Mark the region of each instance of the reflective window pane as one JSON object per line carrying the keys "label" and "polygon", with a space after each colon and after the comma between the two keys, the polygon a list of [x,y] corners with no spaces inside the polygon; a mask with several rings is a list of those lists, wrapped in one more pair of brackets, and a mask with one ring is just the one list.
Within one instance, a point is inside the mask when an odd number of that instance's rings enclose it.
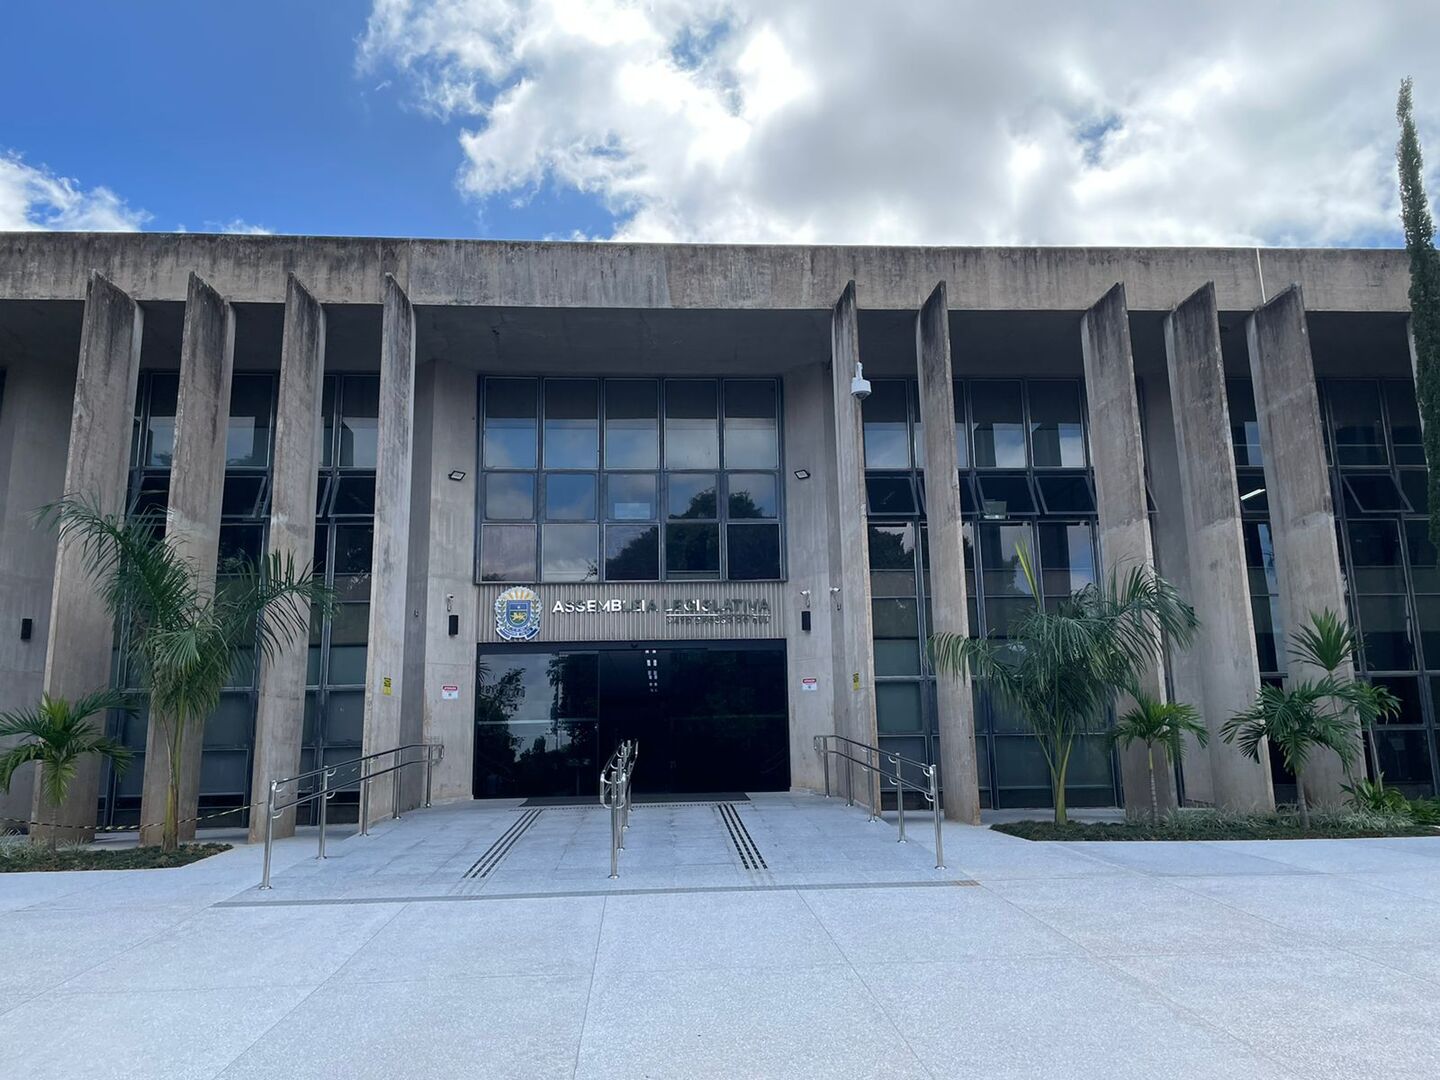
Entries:
{"label": "reflective window pane", "polygon": [[596,517],[596,479],[594,474],[547,473],[545,477],[545,517],[551,521],[594,521]]}
{"label": "reflective window pane", "polygon": [[1401,596],[1361,596],[1355,601],[1364,638],[1367,667],[1371,671],[1401,671],[1413,668],[1414,658],[1409,635],[1405,597]]}
{"label": "reflective window pane", "polygon": [[732,473],[727,476],[728,500],[728,512],[731,519],[748,519],[752,518],[773,519],[778,517],[777,481],[774,473]]}
{"label": "reflective window pane", "polygon": [[1405,591],[1400,541],[1395,523],[1390,521],[1350,521],[1347,526],[1353,572],[1352,589],[1360,593],[1397,593]]}
{"label": "reflective window pane", "polygon": [[649,521],[658,518],[657,477],[652,473],[635,474],[608,474],[605,479],[607,496],[606,513],[608,519],[619,521]]}
{"label": "reflective window pane", "polygon": [[674,469],[714,468],[719,465],[718,417],[718,388],[715,380],[668,380],[665,385],[665,466]]}
{"label": "reflective window pane", "polygon": [[598,555],[598,525],[546,524],[541,527],[541,580],[547,582],[581,582],[599,580]]}
{"label": "reflective window pane", "polygon": [[493,520],[533,520],[535,513],[535,476],[531,473],[487,473],[484,477],[484,513],[486,518]]}
{"label": "reflective window pane", "polygon": [[1046,512],[1052,514],[1092,514],[1096,510],[1094,498],[1089,481],[1084,475],[1038,475],[1036,481]]}
{"label": "reflective window pane", "polygon": [[718,515],[716,488],[716,478],[714,474],[671,474],[666,477],[668,488],[668,517],[675,519],[715,519]]}
{"label": "reflective window pane", "polygon": [[714,579],[719,577],[719,526],[715,524],[672,523],[665,525],[665,553],[666,577],[672,579]]}
{"label": "reflective window pane", "polygon": [[178,392],[178,373],[157,372],[151,374],[149,385],[149,420],[146,436],[146,449],[144,465],[157,468],[169,467],[173,456]]}
{"label": "reflective window pane", "polygon": [[982,501],[981,513],[988,517],[999,517],[1034,514],[1036,510],[1028,479],[1023,475],[987,475],[979,478]]}
{"label": "reflective window pane", "polygon": [[544,383],[544,402],[543,455],[546,468],[575,469],[595,469],[598,463],[598,381],[593,379],[546,379]]}
{"label": "reflective window pane", "polygon": [[777,525],[763,524],[728,525],[727,535],[728,549],[728,576],[730,580],[774,580],[780,577],[779,529]]}
{"label": "reflective window pane", "polygon": [[608,525],[605,529],[606,554],[605,577],[607,581],[655,580],[659,578],[659,525]]}
{"label": "reflective window pane", "polygon": [[865,481],[870,513],[874,515],[914,515],[918,510],[914,486],[909,476],[881,476],[867,475]]}
{"label": "reflective window pane", "polygon": [[373,473],[363,474],[355,475],[343,475],[334,483],[330,514],[337,517],[373,516],[375,511],[375,477]]}
{"label": "reflective window pane", "polygon": [[485,382],[483,461],[485,468],[534,468],[537,464],[538,381],[531,379],[487,378]]}
{"label": "reflective window pane", "polygon": [[1041,524],[1038,528],[1043,587],[1047,597],[1066,597],[1095,582],[1096,574],[1094,551],[1090,527],[1086,525],[1069,525]]}
{"label": "reflective window pane", "polygon": [[1084,468],[1085,464],[1084,442],[1079,383],[1070,381],[1036,381],[1028,385],[1034,465],[1038,467]]}
{"label": "reflective window pane", "polygon": [[771,469],[778,467],[777,384],[772,380],[727,380],[724,385],[724,427],[725,463],[728,468],[748,468]]}
{"label": "reflective window pane", "polygon": [[954,414],[956,433],[958,468],[963,470],[970,468],[970,429],[966,420],[965,385],[959,380],[954,381]]}
{"label": "reflective window pane", "polygon": [[1373,381],[1343,380],[1330,383],[1328,396],[1338,465],[1371,465],[1388,463],[1378,383]]}
{"label": "reflective window pane", "polygon": [[480,579],[485,582],[530,582],[536,580],[536,530],[534,526],[522,525],[487,525],[481,526],[480,559]]}
{"label": "reflective window pane", "polygon": [[919,684],[914,682],[882,682],[876,684],[876,710],[878,731],[888,734],[916,732],[924,730],[924,722]]}
{"label": "reflective window pane", "polygon": [[[1414,590],[1418,593],[1440,593],[1440,562],[1436,547],[1430,539],[1428,521],[1412,520],[1405,522],[1406,541],[1411,570],[1411,576]],[[1440,667],[1440,653],[1429,658],[1429,664],[1433,667]]]}
{"label": "reflective window pane", "polygon": [[1236,466],[1263,466],[1263,454],[1260,442],[1257,417],[1253,394],[1253,385],[1249,379],[1226,379],[1227,410],[1229,414],[1232,444]]}
{"label": "reflective window pane", "polygon": [[609,469],[654,469],[659,467],[659,385],[656,380],[629,380],[611,379],[605,385],[605,467]]}
{"label": "reflective window pane", "polygon": [[226,457],[227,468],[264,468],[269,464],[272,404],[274,381],[270,375],[246,374],[233,375],[231,398],[227,426]]}
{"label": "reflective window pane", "polygon": [[1391,473],[1347,473],[1342,475],[1342,481],[1345,486],[1347,495],[1347,507],[1351,512],[1374,513],[1409,509],[1405,499]]}
{"label": "reflective window pane", "polygon": [[1017,548],[1023,544],[1033,554],[1032,529],[1026,525],[1004,525],[980,524],[979,529],[979,551],[982,568],[982,582],[986,597],[1028,597],[1033,594],[1015,555]]}
{"label": "reflective window pane", "polygon": [[980,468],[1024,468],[1027,464],[1020,382],[980,380],[970,383],[970,398],[974,430],[973,435],[976,466]]}
{"label": "reflective window pane", "polygon": [[1420,423],[1413,382],[1408,380],[1390,380],[1385,383],[1385,393],[1388,411],[1391,437],[1397,464],[1421,464],[1425,463]]}
{"label": "reflective window pane", "polygon": [[377,463],[379,395],[379,376],[348,376],[343,379],[341,390],[341,427],[338,465],[342,467],[375,468]]}
{"label": "reflective window pane", "polygon": [[872,392],[862,403],[864,458],[865,467],[869,469],[891,468],[904,469],[911,467],[910,436],[908,426],[908,383],[902,380],[872,379]]}
{"label": "reflective window pane", "polygon": [[1264,475],[1261,469],[1237,469],[1236,480],[1238,494],[1242,513],[1248,515],[1268,513],[1268,497]]}

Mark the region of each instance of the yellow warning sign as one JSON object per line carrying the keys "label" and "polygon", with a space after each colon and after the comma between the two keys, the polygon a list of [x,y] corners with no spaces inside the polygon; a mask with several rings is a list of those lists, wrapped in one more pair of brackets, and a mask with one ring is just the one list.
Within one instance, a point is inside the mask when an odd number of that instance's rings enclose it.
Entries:
{"label": "yellow warning sign", "polygon": [[382,678],[382,694],[385,696],[392,696],[392,681],[391,677],[387,676]]}
{"label": "yellow warning sign", "polygon": [[861,680],[860,673],[856,672],[852,674],[852,690],[859,691],[861,687]]}

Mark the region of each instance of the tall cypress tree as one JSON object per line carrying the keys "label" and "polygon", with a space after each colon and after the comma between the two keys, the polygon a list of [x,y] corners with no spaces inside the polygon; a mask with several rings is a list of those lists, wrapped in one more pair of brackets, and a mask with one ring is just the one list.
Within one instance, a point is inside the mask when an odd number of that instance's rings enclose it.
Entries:
{"label": "tall cypress tree", "polygon": [[1396,113],[1401,131],[1397,152],[1403,226],[1410,263],[1410,301],[1416,365],[1415,376],[1418,406],[1424,427],[1424,445],[1429,479],[1430,529],[1432,540],[1440,545],[1440,255],[1434,247],[1434,227],[1424,188],[1422,155],[1412,109],[1412,80],[1407,77],[1401,83]]}

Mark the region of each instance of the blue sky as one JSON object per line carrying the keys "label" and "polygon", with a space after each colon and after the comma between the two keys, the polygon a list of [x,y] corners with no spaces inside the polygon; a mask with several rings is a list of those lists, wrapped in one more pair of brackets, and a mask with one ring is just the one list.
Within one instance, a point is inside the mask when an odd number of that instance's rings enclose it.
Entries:
{"label": "blue sky", "polygon": [[1138,6],[1131,0],[1034,0],[1008,6],[977,0],[531,0],[251,0],[247,2],[51,0],[0,6],[7,51],[0,73],[0,228],[129,228],[407,236],[829,243],[1398,245],[1394,103],[1399,77],[1414,74],[1420,128],[1440,172],[1440,79],[1432,75],[1440,16],[1435,0],[1393,0],[1381,5],[1309,0],[1306,20],[1253,0]]}
{"label": "blue sky", "polygon": [[0,70],[0,98],[11,103],[0,120],[0,151],[20,152],[25,162],[90,186],[101,183],[150,215],[146,229],[209,231],[238,221],[280,232],[370,235],[528,237],[609,230],[611,219],[592,199],[548,185],[519,209],[509,199],[467,200],[456,189],[458,121],[444,122],[405,104],[404,87],[384,74],[356,75],[356,40],[364,31],[368,10],[363,4],[307,0],[246,0],[242,3],[116,2],[10,4],[3,15],[10,46]]}

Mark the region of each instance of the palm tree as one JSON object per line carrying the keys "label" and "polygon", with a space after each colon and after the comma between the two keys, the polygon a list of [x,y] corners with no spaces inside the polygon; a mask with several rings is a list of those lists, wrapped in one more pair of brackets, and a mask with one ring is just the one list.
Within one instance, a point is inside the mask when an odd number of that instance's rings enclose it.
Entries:
{"label": "palm tree", "polygon": [[[1359,659],[1361,637],[1333,611],[1311,612],[1308,623],[1291,635],[1291,655],[1296,661],[1325,672],[1319,679],[1292,680],[1287,687],[1262,686],[1252,707],[1226,721],[1221,733],[1226,742],[1237,744],[1245,755],[1260,764],[1266,739],[1278,748],[1287,768],[1296,776],[1297,804],[1303,827],[1309,829],[1309,809],[1301,773],[1315,749],[1328,748],[1337,754],[1348,774],[1354,764],[1356,743],[1362,723],[1373,734],[1374,721],[1398,713],[1399,701],[1386,689],[1344,676],[1339,669]],[[1379,777],[1377,756],[1372,766]]]}
{"label": "palm tree", "polygon": [[1183,756],[1185,735],[1191,735],[1203,748],[1208,742],[1209,734],[1195,707],[1185,703],[1160,701],[1137,690],[1132,690],[1131,695],[1135,703],[1134,707],[1121,716],[1110,733],[1111,741],[1125,748],[1139,741],[1146,746],[1152,821],[1158,820],[1159,812],[1155,773],[1154,752],[1158,743],[1168,765],[1172,768]]}
{"label": "palm tree", "polygon": [[186,739],[198,736],[203,723],[219,704],[221,692],[242,653],[251,650],[268,657],[307,634],[312,604],[325,613],[333,603],[330,591],[306,570],[297,570],[293,560],[272,554],[257,566],[244,559],[228,560],[216,587],[210,588],[207,574],[162,539],[152,517],[126,521],[121,515],[107,515],[82,498],[68,497],[42,508],[40,517],[56,526],[62,536],[77,541],[109,611],[120,622],[131,658],[150,697],[149,722],[159,726],[170,772],[161,849],[172,852],[177,849],[180,771]]}
{"label": "palm tree", "polygon": [[954,674],[968,670],[1018,712],[1040,744],[1051,775],[1056,824],[1067,821],[1065,783],[1076,737],[1099,731],[1118,692],[1137,683],[1141,672],[1157,658],[1162,633],[1183,646],[1192,639],[1197,623],[1193,608],[1181,598],[1172,585],[1146,568],[1134,567],[1122,577],[1112,573],[1107,582],[1088,584],[1047,611],[1027,546],[1019,545],[1015,556],[1036,605],[1011,623],[1008,639],[971,638],[949,633],[935,634],[931,644],[937,670]]}
{"label": "palm tree", "polygon": [[[108,759],[118,772],[123,772],[132,759],[131,751],[96,728],[89,720],[112,709],[129,710],[129,700],[122,691],[107,690],[92,693],[74,702],[44,694],[38,706],[0,714],[0,739],[17,737],[29,739],[0,753],[0,790],[8,793],[16,770],[26,763],[39,762],[43,805],[60,806],[76,773],[79,759],[92,753]],[[56,846],[57,832],[48,830],[48,845],[53,850]]]}

